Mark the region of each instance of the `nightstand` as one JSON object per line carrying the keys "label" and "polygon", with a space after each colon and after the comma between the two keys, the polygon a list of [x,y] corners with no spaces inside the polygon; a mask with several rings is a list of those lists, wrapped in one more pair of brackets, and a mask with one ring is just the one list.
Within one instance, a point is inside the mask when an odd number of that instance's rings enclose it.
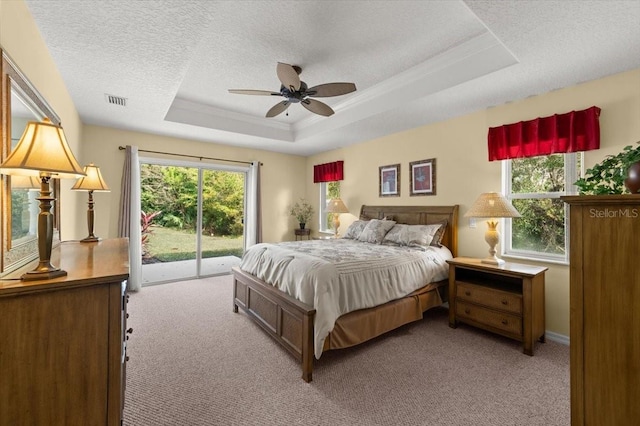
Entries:
{"label": "nightstand", "polygon": [[459,323],[464,323],[523,342],[523,352],[528,355],[533,355],[534,341],[545,341],[545,272],[548,268],[507,262],[500,266],[482,263],[480,259],[464,258],[459,257],[447,261],[449,265],[449,326],[455,329]]}
{"label": "nightstand", "polygon": [[308,240],[309,238],[310,240],[310,234],[311,230],[309,229],[295,229],[294,232],[296,239],[296,241],[306,236]]}

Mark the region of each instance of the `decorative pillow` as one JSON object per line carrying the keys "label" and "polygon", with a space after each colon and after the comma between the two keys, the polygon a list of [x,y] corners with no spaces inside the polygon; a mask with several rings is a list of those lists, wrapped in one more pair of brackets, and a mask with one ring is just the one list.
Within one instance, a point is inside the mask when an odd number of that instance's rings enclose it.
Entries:
{"label": "decorative pillow", "polygon": [[360,241],[372,243],[376,244],[380,244],[383,240],[385,236],[388,232],[397,222],[389,220],[383,220],[373,219],[368,222],[366,226],[360,235],[357,239]]}
{"label": "decorative pillow", "polygon": [[349,226],[343,237],[345,239],[358,239],[358,238],[364,229],[368,222],[363,220],[356,220]]}
{"label": "decorative pillow", "polygon": [[448,222],[447,220],[444,220],[440,222],[440,227],[436,232],[433,237],[431,244],[433,246],[441,247],[441,243],[446,231],[447,226]]}
{"label": "decorative pillow", "polygon": [[406,230],[409,225],[403,224],[395,224],[388,232],[383,239],[382,244],[397,245],[406,245]]}
{"label": "decorative pillow", "polygon": [[409,225],[406,232],[405,242],[407,246],[422,248],[426,249],[432,242],[436,234],[443,225],[439,222],[438,224],[422,225]]}

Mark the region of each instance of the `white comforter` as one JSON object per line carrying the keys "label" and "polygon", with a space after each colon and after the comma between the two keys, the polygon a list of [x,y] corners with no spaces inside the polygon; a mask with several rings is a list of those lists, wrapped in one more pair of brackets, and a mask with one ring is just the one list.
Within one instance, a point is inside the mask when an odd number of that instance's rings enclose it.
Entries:
{"label": "white comforter", "polygon": [[314,352],[316,358],[320,358],[325,339],[332,329],[338,317],[349,312],[379,305],[406,295],[430,282],[444,280],[448,275],[448,265],[445,260],[452,258],[451,252],[445,247],[429,247],[426,251],[405,247],[379,245],[344,239],[269,244],[263,243],[252,246],[244,254],[240,268],[316,309],[314,328]]}

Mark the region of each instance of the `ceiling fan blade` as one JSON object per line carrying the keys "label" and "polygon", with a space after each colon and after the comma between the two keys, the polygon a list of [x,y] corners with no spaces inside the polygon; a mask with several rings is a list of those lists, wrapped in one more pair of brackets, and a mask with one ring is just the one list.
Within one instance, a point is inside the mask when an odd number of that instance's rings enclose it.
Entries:
{"label": "ceiling fan blade", "polygon": [[287,64],[278,62],[277,67],[277,74],[278,78],[284,87],[289,89],[292,91],[299,91],[301,82],[298,74],[292,65]]}
{"label": "ceiling fan blade", "polygon": [[281,96],[281,94],[277,92],[273,92],[264,90],[256,90],[234,89],[229,89],[228,92],[234,94],[254,95],[275,96]]}
{"label": "ceiling fan blade", "polygon": [[313,99],[305,99],[300,102],[305,108],[314,113],[324,116],[330,116],[334,114],[333,109],[324,103]]}
{"label": "ceiling fan blade", "polygon": [[274,117],[285,111],[289,106],[291,102],[287,100],[286,100],[279,103],[274,106],[267,112],[266,117],[269,118]]}
{"label": "ceiling fan blade", "polygon": [[307,96],[320,97],[329,97],[342,95],[356,91],[356,87],[354,83],[337,82],[335,83],[330,83],[318,85],[310,88],[306,90]]}

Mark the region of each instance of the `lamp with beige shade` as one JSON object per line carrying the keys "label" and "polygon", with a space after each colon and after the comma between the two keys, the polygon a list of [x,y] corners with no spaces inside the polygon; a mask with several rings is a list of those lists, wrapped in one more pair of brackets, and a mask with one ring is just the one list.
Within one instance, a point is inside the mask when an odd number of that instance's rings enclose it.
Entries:
{"label": "lamp with beige shade", "polygon": [[522,216],[503,195],[495,192],[488,192],[480,195],[468,212],[464,215],[465,217],[488,218],[487,222],[488,228],[485,234],[485,241],[490,245],[489,257],[481,260],[481,262],[496,265],[501,265],[506,262],[496,256],[496,246],[499,242],[500,236],[497,230],[498,223],[497,218],[513,218]]}
{"label": "lamp with beige shade", "polygon": [[30,121],[27,125],[23,134],[15,148],[0,167],[0,173],[7,175],[38,176],[40,180],[40,195],[37,199],[40,203],[40,212],[38,216],[38,242],[39,264],[35,269],[22,275],[21,280],[44,280],[67,275],[66,271],[56,267],[50,263],[53,239],[53,214],[51,213],[52,203],[55,199],[51,195],[49,182],[51,178],[74,178],[85,175],[70,149],[63,131],[62,127],[54,124],[49,119],[45,119],[41,122]]}
{"label": "lamp with beige shade", "polygon": [[105,192],[109,192],[110,190],[104,181],[99,168],[95,164],[91,163],[83,168],[87,176],[81,177],[71,189],[74,190],[88,191],[89,195],[88,203],[87,220],[89,235],[80,241],[85,243],[90,242],[98,242],[100,239],[94,235],[94,216],[95,218],[94,208],[93,191]]}
{"label": "lamp with beige shade", "polygon": [[349,211],[342,200],[339,198],[335,198],[337,199],[332,199],[328,202],[326,212],[333,214],[333,220],[334,238],[338,238],[339,234],[339,230],[340,224],[339,215],[342,213],[348,213]]}

